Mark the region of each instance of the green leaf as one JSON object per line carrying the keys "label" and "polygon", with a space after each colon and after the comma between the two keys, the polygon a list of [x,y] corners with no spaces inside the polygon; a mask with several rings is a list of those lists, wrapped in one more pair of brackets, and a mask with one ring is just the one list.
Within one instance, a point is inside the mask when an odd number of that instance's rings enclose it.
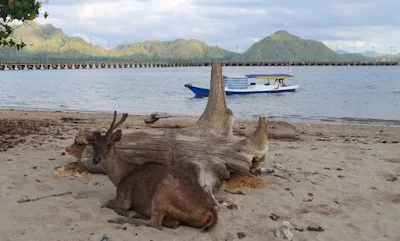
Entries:
{"label": "green leaf", "polygon": [[44,17],[46,20],[49,14],[46,12],[48,11],[45,11],[44,16]]}
{"label": "green leaf", "polygon": [[[10,25],[14,20],[18,20],[24,22],[28,20],[33,20],[38,17],[40,8],[42,7],[42,2],[34,0],[0,0],[0,19],[2,22],[0,20],[0,46],[12,46],[18,49],[22,49],[25,45],[23,42],[19,44],[15,43],[12,39],[10,41],[9,38],[12,34],[14,30]],[[44,15],[46,19],[49,14],[45,11]]]}

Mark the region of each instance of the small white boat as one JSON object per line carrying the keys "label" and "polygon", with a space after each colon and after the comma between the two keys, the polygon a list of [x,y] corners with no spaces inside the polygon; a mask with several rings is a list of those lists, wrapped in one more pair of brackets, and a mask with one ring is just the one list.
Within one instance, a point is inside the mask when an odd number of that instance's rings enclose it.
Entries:
{"label": "small white boat", "polygon": [[[223,76],[224,80],[225,89],[226,95],[243,94],[273,93],[287,92],[291,92],[296,91],[299,87],[299,85],[286,85],[284,82],[285,79],[293,78],[294,76],[290,74],[250,74],[243,76]],[[193,86],[192,84],[185,84],[185,87],[189,88],[196,96],[201,97],[208,96],[209,92],[209,88]],[[270,83],[271,79],[275,83]],[[266,80],[269,82],[264,82]]]}

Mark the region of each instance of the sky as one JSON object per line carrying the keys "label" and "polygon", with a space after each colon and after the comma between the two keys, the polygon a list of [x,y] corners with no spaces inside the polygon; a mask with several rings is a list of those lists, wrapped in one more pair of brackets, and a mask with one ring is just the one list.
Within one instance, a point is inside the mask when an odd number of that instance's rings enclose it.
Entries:
{"label": "sky", "polygon": [[91,38],[91,43],[113,48],[119,44],[150,40],[199,39],[211,45],[215,45],[236,52],[242,52],[246,50],[254,43],[280,30],[285,30],[301,38],[321,41],[333,50],[340,49],[352,52],[373,51],[388,54],[392,53],[391,47],[396,47],[396,53],[400,52],[400,18],[398,14],[400,7],[400,0],[288,0],[284,1],[272,0],[49,0],[42,10],[50,14],[47,19],[40,17],[37,21],[42,24],[49,23],[62,30],[70,36],[82,36],[87,42]]}

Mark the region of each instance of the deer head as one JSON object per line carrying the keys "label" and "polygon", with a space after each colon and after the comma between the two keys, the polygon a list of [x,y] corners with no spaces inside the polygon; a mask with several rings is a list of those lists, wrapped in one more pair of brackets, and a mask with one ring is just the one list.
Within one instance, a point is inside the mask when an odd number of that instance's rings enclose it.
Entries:
{"label": "deer head", "polygon": [[94,153],[93,162],[94,165],[97,165],[103,161],[111,157],[115,154],[115,143],[121,140],[122,134],[122,130],[113,131],[116,129],[127,119],[128,115],[127,113],[123,113],[121,120],[116,123],[116,117],[118,112],[114,111],[114,118],[109,129],[103,134],[99,131],[95,131],[87,135],[86,139],[89,144],[92,145]]}

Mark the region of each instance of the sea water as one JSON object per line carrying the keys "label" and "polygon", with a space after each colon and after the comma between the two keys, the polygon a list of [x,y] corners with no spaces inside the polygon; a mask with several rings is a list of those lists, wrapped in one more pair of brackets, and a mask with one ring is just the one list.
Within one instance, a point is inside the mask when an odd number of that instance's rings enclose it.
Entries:
{"label": "sea water", "polygon": [[[145,68],[46,70],[6,70],[0,72],[0,108],[33,109],[76,111],[110,112],[115,110],[132,114],[146,115],[156,111],[161,111],[193,115],[200,115],[205,108],[208,98],[194,98],[194,94],[183,85],[188,83],[201,86],[209,86],[211,67],[180,67],[178,68]],[[227,96],[227,103],[237,119],[254,119],[262,115],[279,119],[308,122],[312,120],[331,121],[341,117],[348,120],[360,118],[400,120],[400,66],[293,66],[291,70],[295,76],[294,81],[286,81],[286,85],[297,84],[301,87],[295,92],[267,94],[239,95]],[[253,73],[288,73],[290,69],[286,66],[279,67],[223,67],[223,75],[241,75]]]}

